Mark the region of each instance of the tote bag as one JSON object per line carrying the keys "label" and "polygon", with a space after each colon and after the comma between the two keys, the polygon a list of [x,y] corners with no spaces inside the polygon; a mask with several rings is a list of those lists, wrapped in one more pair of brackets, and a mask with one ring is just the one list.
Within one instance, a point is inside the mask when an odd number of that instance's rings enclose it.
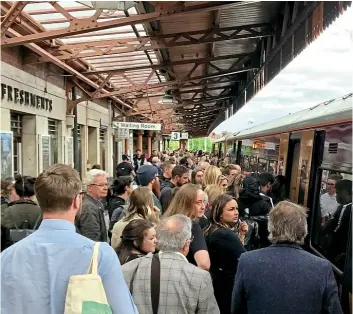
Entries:
{"label": "tote bag", "polygon": [[101,278],[98,274],[98,267],[99,241],[94,246],[93,253],[87,274],[81,275],[74,275],[70,277],[66,297],[64,314],[112,314],[112,310],[108,303]]}

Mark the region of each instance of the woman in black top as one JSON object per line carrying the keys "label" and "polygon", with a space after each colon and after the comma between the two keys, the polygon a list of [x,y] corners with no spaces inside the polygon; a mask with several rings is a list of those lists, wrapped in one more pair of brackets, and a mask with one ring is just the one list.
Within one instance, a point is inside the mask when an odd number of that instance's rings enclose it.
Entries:
{"label": "woman in black top", "polygon": [[246,251],[244,247],[244,239],[248,229],[246,222],[241,222],[238,218],[239,215],[237,202],[230,195],[221,195],[215,200],[211,209],[211,213],[209,218],[210,224],[205,231],[205,235],[211,261],[211,265],[210,272],[213,280],[214,292],[221,314],[229,314],[231,307],[231,297],[234,284],[234,280],[240,255]]}
{"label": "woman in black top", "polygon": [[128,223],[124,229],[121,236],[122,240],[119,245],[116,249],[121,265],[122,265],[132,260],[143,256],[151,252],[155,252],[156,248],[157,241],[156,236],[156,232],[153,224],[147,220],[141,219],[136,219]]}
{"label": "woman in black top", "polygon": [[203,234],[202,230],[198,222],[205,212],[205,193],[198,187],[192,184],[184,184],[176,193],[163,217],[169,217],[176,214],[182,214],[192,219],[192,232],[193,240],[190,244],[190,248],[187,257],[189,262],[203,269],[209,270],[210,265],[210,261],[206,243]]}

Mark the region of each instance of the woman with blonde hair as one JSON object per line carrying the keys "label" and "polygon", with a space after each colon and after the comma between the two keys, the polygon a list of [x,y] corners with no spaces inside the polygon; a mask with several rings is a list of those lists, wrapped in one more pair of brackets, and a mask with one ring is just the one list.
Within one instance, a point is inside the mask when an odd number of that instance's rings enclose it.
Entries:
{"label": "woman with blonde hair", "polygon": [[214,202],[220,195],[224,194],[224,192],[223,188],[218,185],[212,184],[214,185],[208,185],[204,190],[205,194],[207,195],[207,199],[206,210],[205,215],[201,218],[200,219],[199,223],[202,229],[206,228],[209,224],[209,221],[210,211]]}
{"label": "woman with blonde hair", "polygon": [[224,192],[228,191],[227,190],[228,184],[228,178],[222,174],[218,176],[217,181],[217,185],[221,187]]}
{"label": "woman with blonde hair", "polygon": [[210,165],[212,166],[207,167],[205,171],[204,170],[203,181],[203,185],[204,189],[207,185],[217,184],[217,180],[220,175],[222,175],[221,171],[218,167],[214,166]]}
{"label": "woman with blonde hair", "polygon": [[111,246],[115,249],[117,248],[121,241],[121,236],[124,229],[127,224],[131,221],[137,219],[144,219],[149,221],[153,223],[157,223],[158,219],[159,211],[154,205],[152,193],[147,187],[139,187],[134,190],[130,196],[129,205],[125,214],[124,218],[116,223],[115,224],[112,230]]}
{"label": "woman with blonde hair", "polygon": [[205,240],[200,226],[198,220],[204,215],[205,209],[205,193],[201,189],[194,185],[190,184],[185,184],[178,190],[163,217],[169,217],[179,213],[189,217],[193,220],[192,231],[193,240],[192,240],[187,258],[189,262],[203,269],[208,270],[210,266],[210,261]]}
{"label": "woman with blonde hair", "polygon": [[218,185],[214,184],[210,185],[208,185],[204,190],[208,197],[208,205],[206,210],[212,207],[212,205],[216,198],[221,195],[224,194],[224,191],[222,187]]}
{"label": "woman with blonde hair", "polygon": [[228,183],[228,185],[226,191],[227,194],[232,196],[233,197],[237,200],[238,200],[240,191],[242,190],[243,186],[243,181],[245,177],[243,174],[239,173],[232,177],[232,178]]}

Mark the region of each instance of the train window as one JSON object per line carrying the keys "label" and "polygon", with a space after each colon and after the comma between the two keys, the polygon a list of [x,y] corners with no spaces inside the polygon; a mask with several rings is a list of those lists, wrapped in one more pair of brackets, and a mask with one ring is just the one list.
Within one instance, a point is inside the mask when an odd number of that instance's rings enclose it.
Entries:
{"label": "train window", "polygon": [[258,158],[258,163],[257,172],[261,173],[266,172],[267,172],[267,167],[268,163],[267,159],[263,158]]}
{"label": "train window", "polygon": [[321,186],[319,200],[313,212],[313,221],[311,233],[311,244],[316,250],[335,265],[340,271],[344,270],[348,240],[351,227],[350,223],[351,215],[352,189],[352,175],[328,170],[324,170],[320,172],[321,176]]}

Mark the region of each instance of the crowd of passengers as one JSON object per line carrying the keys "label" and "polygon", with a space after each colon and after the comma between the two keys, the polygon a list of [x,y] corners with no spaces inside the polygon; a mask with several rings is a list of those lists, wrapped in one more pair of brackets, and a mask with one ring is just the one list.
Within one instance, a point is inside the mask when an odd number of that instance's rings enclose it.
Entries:
{"label": "crowd of passengers", "polygon": [[[67,311],[67,287],[71,276],[85,274],[89,266],[95,242],[100,242],[98,272],[101,277],[111,312],[124,314],[135,313],[207,313],[211,314],[248,313],[342,313],[332,267],[329,262],[304,251],[301,247],[307,234],[307,209],[285,200],[285,178],[281,176],[274,177],[271,173],[261,173],[257,177],[244,175],[239,165],[229,164],[202,152],[155,152],[148,159],[138,149],[132,160],[126,154],[116,168],[116,178],[110,187],[107,174],[96,164],[81,184],[78,172],[67,165],[57,164],[44,171],[38,178],[17,176],[14,180],[1,180],[1,219],[2,233],[1,274],[1,314],[30,314],[84,313]],[[337,249],[342,238],[340,231],[351,213],[352,181],[340,179],[334,182],[337,195],[337,215],[333,211],[323,224],[323,228],[330,229],[332,237],[330,245]],[[153,259],[159,260],[158,277],[154,271]],[[155,302],[155,291],[160,291]]]}

